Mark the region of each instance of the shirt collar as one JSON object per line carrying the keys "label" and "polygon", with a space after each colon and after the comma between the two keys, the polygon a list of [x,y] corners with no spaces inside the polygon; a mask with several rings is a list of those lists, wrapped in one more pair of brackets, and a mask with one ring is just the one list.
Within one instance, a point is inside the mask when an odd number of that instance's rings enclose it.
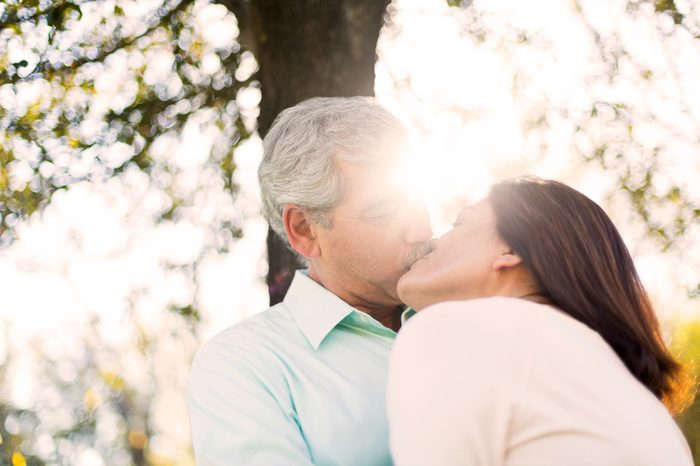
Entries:
{"label": "shirt collar", "polygon": [[401,316],[401,320],[402,328],[404,324],[405,325],[408,320],[414,316],[417,312],[417,311],[412,308],[408,307],[402,312]]}
{"label": "shirt collar", "polygon": [[355,310],[354,308],[312,279],[303,271],[297,270],[283,302],[290,312],[299,327],[313,348],[317,350],[321,343],[336,325]]}

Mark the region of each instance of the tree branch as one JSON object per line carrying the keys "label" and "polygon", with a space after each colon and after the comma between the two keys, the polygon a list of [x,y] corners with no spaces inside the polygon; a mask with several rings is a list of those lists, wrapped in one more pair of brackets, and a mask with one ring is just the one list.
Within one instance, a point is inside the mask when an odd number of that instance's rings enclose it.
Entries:
{"label": "tree branch", "polygon": [[69,69],[76,69],[88,63],[101,62],[119,50],[132,45],[140,39],[148,35],[170,19],[180,11],[183,10],[192,3],[186,0],[182,0],[177,6],[173,8],[164,15],[153,25],[140,35],[134,36],[123,40],[113,47],[109,49],[103,50],[94,58],[89,58],[85,56],[80,57],[68,66],[53,66],[43,58],[33,71],[24,77],[15,76],[9,77],[7,71],[3,70],[0,74],[0,81],[15,83],[22,80],[28,80],[49,71],[59,71]]}
{"label": "tree branch", "polygon": [[51,7],[44,10],[38,10],[34,12],[34,13],[24,17],[19,17],[18,13],[18,9],[9,12],[6,19],[0,21],[0,32],[7,27],[11,25],[18,25],[22,23],[35,20],[40,17],[47,14],[53,10],[62,8],[66,3],[65,1],[59,1],[54,3]]}

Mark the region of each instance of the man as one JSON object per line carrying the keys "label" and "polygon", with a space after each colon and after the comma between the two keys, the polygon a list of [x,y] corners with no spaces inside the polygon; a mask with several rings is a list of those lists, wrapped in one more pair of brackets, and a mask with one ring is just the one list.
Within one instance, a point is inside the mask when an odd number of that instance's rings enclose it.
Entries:
{"label": "man", "polygon": [[284,302],[239,323],[216,336],[201,349],[193,364],[188,392],[195,456],[199,465],[259,465],[264,466],[307,465],[378,466],[391,464],[385,415],[385,386],[388,355],[401,321],[401,303],[396,293],[396,281],[416,260],[427,252],[431,232],[426,207],[410,194],[408,185],[395,176],[405,154],[405,132],[396,119],[368,98],[312,98],[282,112],[264,139],[264,156],[259,171],[265,214],[274,230],[308,263],[308,271],[297,271]]}

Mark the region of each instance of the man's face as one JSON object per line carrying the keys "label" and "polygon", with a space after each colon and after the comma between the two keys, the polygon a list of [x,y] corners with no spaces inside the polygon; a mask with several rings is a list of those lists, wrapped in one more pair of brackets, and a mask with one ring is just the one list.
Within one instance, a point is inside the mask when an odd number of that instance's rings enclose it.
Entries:
{"label": "man's face", "polygon": [[321,251],[317,266],[317,270],[324,285],[340,297],[353,304],[384,305],[396,305],[401,303],[396,291],[397,281],[419,257],[428,252],[428,243],[432,234],[428,212],[424,204],[412,193],[410,186],[401,186],[388,167],[341,162],[337,163],[344,179],[344,197],[329,214],[330,226],[316,230]]}

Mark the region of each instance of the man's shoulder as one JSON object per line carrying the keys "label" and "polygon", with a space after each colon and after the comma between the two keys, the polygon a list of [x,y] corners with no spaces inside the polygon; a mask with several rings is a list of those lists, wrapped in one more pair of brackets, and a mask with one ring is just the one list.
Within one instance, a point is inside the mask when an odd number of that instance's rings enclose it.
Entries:
{"label": "man's shoulder", "polygon": [[203,345],[202,350],[211,347],[232,347],[241,346],[250,347],[250,345],[264,344],[277,336],[282,335],[288,332],[292,331],[294,322],[286,307],[281,302],[263,311],[248,317],[228,327],[216,334]]}
{"label": "man's shoulder", "polygon": [[214,361],[225,362],[233,364],[237,361],[241,363],[265,361],[284,351],[282,347],[287,341],[294,340],[298,331],[293,318],[283,303],[279,303],[261,312],[244,319],[219,332],[206,342],[198,351],[193,362],[193,366],[200,366],[208,361]]}

